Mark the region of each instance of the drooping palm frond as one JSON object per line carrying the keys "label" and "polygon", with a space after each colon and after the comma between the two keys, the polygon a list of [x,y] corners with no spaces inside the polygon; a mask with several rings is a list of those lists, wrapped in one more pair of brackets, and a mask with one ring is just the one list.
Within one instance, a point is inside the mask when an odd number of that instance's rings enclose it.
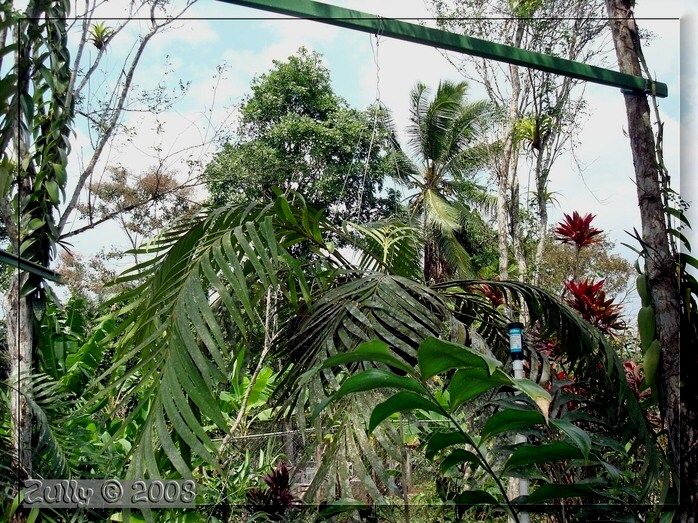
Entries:
{"label": "drooping palm frond", "polygon": [[[96,382],[105,387],[92,397],[91,404],[96,404],[109,394],[118,395],[117,409],[126,410],[126,417],[115,438],[137,417],[145,417],[132,453],[131,475],[160,476],[162,466],[173,466],[181,476],[190,476],[191,465],[182,458],[185,449],[212,465],[217,465],[217,448],[203,426],[210,423],[224,433],[229,429],[218,405],[218,394],[227,382],[235,358],[234,347],[250,343],[263,329],[264,302],[269,288],[280,294],[276,312],[282,322],[301,313],[312,304],[312,292],[318,293],[336,278],[335,271],[351,266],[341,254],[324,241],[323,237],[330,225],[317,210],[307,207],[300,196],[293,203],[280,196],[273,205],[253,203],[246,206],[234,205],[202,212],[191,220],[177,225],[137,251],[147,260],[125,272],[116,282],[143,281],[138,287],[114,298],[115,303],[128,302],[119,314],[123,319],[113,337],[117,338],[113,363]],[[404,262],[398,255],[408,253],[410,237],[406,236],[391,247],[387,255],[366,250],[365,258],[374,257],[372,264],[392,270]],[[303,249],[305,267],[290,251],[301,245]],[[156,450],[162,448],[167,459],[165,463],[156,460]],[[366,237],[358,236],[366,246],[371,239],[366,230]]]}
{"label": "drooping palm frond", "polygon": [[[644,466],[649,471],[659,471],[662,457],[657,444],[654,430],[644,414],[638,400],[628,384],[622,362],[613,346],[598,330],[582,319],[580,315],[570,307],[551,294],[534,286],[518,282],[480,281],[467,280],[448,282],[435,287],[455,303],[455,317],[477,331],[487,342],[496,356],[505,358],[508,351],[507,320],[489,301],[483,298],[480,289],[483,283],[505,292],[512,298],[510,305],[520,309],[524,304],[529,316],[529,325],[539,327],[542,339],[553,334],[557,339],[570,371],[576,376],[577,381],[587,384],[591,399],[605,410],[606,419],[614,420],[614,427],[625,442],[640,444],[644,450]],[[656,478],[649,478],[648,490]]]}
{"label": "drooping palm frond", "polygon": [[351,223],[346,225],[347,233],[355,232],[358,236],[356,246],[361,246],[361,251],[358,268],[363,271],[384,271],[390,274],[416,279],[420,276],[420,250],[423,240],[421,232],[415,227],[403,224],[393,220],[387,220],[366,225],[362,225]]}
{"label": "drooping palm frond", "polygon": [[438,229],[444,233],[452,233],[460,228],[460,214],[457,207],[448,202],[444,197],[435,190],[429,189],[424,192],[424,202],[423,204],[425,216],[425,221],[428,227],[433,227]]}
{"label": "drooping palm frond", "polygon": [[[134,401],[122,429],[140,412],[146,412],[145,420],[133,449],[132,475],[160,476],[154,448],[162,448],[172,466],[184,477],[191,476],[190,465],[184,461],[173,436],[200,458],[212,464],[217,464],[216,447],[202,427],[204,423],[214,423],[222,432],[228,429],[217,402],[220,386],[225,382],[232,360],[232,347],[247,340],[262,324],[257,307],[270,287],[279,289],[289,302],[296,304],[310,298],[309,288],[299,264],[287,250],[302,237],[321,237],[317,222],[305,215],[305,221],[296,220],[284,199],[277,207],[253,203],[247,206],[231,206],[200,214],[189,223],[180,224],[137,252],[152,257],[125,273],[118,281],[144,280],[136,289],[118,297],[117,301],[130,300],[125,308],[113,365],[99,378],[107,384],[92,400],[98,401],[109,393],[118,393],[120,409],[129,401]],[[230,319],[228,331],[214,311],[214,304]],[[290,221],[283,231],[274,230],[274,218]]]}
{"label": "drooping palm frond", "polygon": [[[87,427],[88,423],[78,407],[78,398],[66,390],[62,383],[45,374],[34,374],[22,377],[22,390],[28,392],[25,397],[33,420],[32,449],[32,472],[36,477],[47,478],[69,478],[77,474],[83,476],[86,472],[80,468],[85,463],[90,463],[91,467],[97,468],[104,463],[98,455],[98,450]],[[10,466],[13,460],[12,447],[9,436],[10,416],[8,387],[2,386],[0,390],[0,401],[2,405],[0,423],[0,434],[1,448],[0,471],[7,466],[7,478],[16,477],[16,472]]]}
{"label": "drooping palm frond", "polygon": [[[314,306],[299,321],[287,326],[288,336],[280,336],[280,342],[276,349],[278,355],[293,364],[275,390],[275,397],[287,398],[298,393],[294,388],[305,373],[319,364],[325,358],[352,349],[361,342],[370,339],[379,339],[390,343],[407,359],[414,358],[414,350],[424,335],[434,335],[441,332],[448,313],[447,306],[438,295],[425,286],[411,279],[379,273],[367,273],[358,272],[347,274],[344,282],[319,297]],[[321,401],[324,395],[319,390],[314,400]]]}
{"label": "drooping palm frond", "polygon": [[449,231],[443,232],[437,229],[433,235],[435,244],[438,248],[438,252],[442,260],[446,262],[445,266],[444,276],[448,276],[449,279],[459,277],[463,278],[474,277],[472,258],[470,254],[464,247],[456,235],[455,231]]}
{"label": "drooping palm frond", "polygon": [[[414,364],[417,347],[424,336],[439,335],[447,329],[443,321],[448,315],[447,305],[430,289],[410,279],[379,273],[366,273],[346,274],[344,283],[322,295],[311,309],[298,321],[287,325],[275,350],[279,360],[287,362],[288,368],[272,397],[272,402],[284,404],[288,411],[294,411],[299,416],[315,408],[329,397],[339,386],[343,376],[328,368],[318,374],[318,368],[328,357],[349,352],[362,342],[371,339],[379,339],[391,344],[405,361]],[[390,488],[390,476],[385,473],[386,465],[376,457],[377,453],[399,454],[399,438],[393,433],[382,431],[378,433],[377,449],[367,443],[365,404],[357,403],[353,399],[335,410],[329,418],[324,420],[323,431],[331,431],[334,443],[324,450],[318,473],[306,500],[311,500],[320,483],[324,481],[344,494],[352,493],[335,482],[338,477],[348,479],[346,471],[337,468],[338,464],[350,460],[357,467],[364,467],[359,471],[362,478],[372,476],[367,470],[374,473],[376,479],[366,483],[372,497],[379,491],[375,484],[376,480],[383,488]],[[380,401],[374,397],[368,401]]]}

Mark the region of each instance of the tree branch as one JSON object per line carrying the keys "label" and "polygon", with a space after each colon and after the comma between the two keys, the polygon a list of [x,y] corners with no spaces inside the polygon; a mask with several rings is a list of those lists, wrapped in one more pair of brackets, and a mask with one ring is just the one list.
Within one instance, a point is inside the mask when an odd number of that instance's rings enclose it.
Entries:
{"label": "tree branch", "polygon": [[175,193],[184,189],[198,185],[194,183],[185,183],[170,190],[157,193],[145,200],[132,204],[128,205],[117,210],[106,214],[97,220],[93,221],[86,225],[61,235],[58,240],[63,240],[67,238],[75,236],[92,229],[114,218],[148,204],[164,196]]}
{"label": "tree branch", "polygon": [[[160,0],[155,0],[152,4],[150,9],[151,21],[151,29],[143,36],[129,68],[125,73],[123,86],[117,98],[116,104],[109,122],[100,136],[91,159],[79,177],[75,188],[67,205],[60,218],[58,225],[59,236],[64,229],[69,217],[75,209],[86,182],[93,172],[96,165],[99,160],[106,145],[113,133],[121,116],[125,102],[130,90],[134,75],[143,53],[148,43],[153,36],[180,17],[194,4],[196,0],[188,1],[184,8],[174,16],[159,24],[155,22],[155,9],[160,4]],[[121,30],[126,22],[118,29]],[[85,77],[81,85],[85,82]]]}

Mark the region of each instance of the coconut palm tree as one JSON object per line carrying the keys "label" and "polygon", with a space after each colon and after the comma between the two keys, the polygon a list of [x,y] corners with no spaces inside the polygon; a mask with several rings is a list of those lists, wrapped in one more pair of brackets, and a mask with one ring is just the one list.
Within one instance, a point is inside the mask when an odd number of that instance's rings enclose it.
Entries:
{"label": "coconut palm tree", "polygon": [[415,162],[409,162],[404,172],[403,180],[410,189],[417,190],[410,198],[410,209],[420,219],[424,233],[423,273],[426,282],[439,282],[455,275],[472,276],[470,256],[458,239],[459,233],[464,233],[464,225],[475,201],[472,197],[472,191],[467,195],[460,189],[465,183],[473,188],[472,175],[487,159],[492,147],[485,142],[484,134],[491,115],[490,105],[484,101],[468,102],[466,98],[468,87],[465,82],[455,83],[443,80],[432,97],[431,89],[419,82],[411,92],[411,110],[410,123],[407,130],[411,152]]}

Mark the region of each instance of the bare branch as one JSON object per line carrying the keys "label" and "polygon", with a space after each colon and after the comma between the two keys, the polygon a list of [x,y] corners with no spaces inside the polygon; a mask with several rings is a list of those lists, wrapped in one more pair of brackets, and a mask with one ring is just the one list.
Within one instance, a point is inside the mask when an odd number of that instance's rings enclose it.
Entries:
{"label": "bare branch", "polygon": [[115,218],[122,216],[124,214],[149,204],[167,195],[173,194],[188,188],[195,187],[204,183],[199,181],[192,183],[201,177],[196,177],[190,181],[166,191],[158,191],[150,197],[146,199],[133,204],[128,205],[106,214],[97,220],[93,221],[84,226],[61,235],[59,240],[64,240],[70,237],[76,236]]}
{"label": "bare branch", "polygon": [[[58,224],[58,230],[60,235],[71,214],[76,207],[85,184],[92,174],[101,156],[106,145],[111,138],[122,114],[125,103],[131,88],[134,75],[146,46],[153,36],[179,18],[194,4],[196,0],[189,0],[184,7],[175,16],[169,17],[160,23],[156,23],[156,9],[160,4],[162,0],[156,0],[152,2],[150,10],[151,28],[141,39],[134,56],[127,71],[123,71],[123,84],[117,97],[111,117],[102,129],[93,154],[87,165],[80,175],[75,188],[67,205],[62,214]],[[86,81],[84,77],[78,92]],[[126,21],[118,30],[124,29]],[[87,74],[93,74],[89,70]]]}

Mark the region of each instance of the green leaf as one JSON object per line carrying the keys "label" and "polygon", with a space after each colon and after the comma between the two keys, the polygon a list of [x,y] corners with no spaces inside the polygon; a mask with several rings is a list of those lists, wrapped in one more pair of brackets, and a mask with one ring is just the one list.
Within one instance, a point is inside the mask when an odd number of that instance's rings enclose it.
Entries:
{"label": "green leaf", "polygon": [[50,199],[51,199],[52,203],[56,204],[60,203],[59,187],[55,180],[50,179],[45,181],[45,186]]}
{"label": "green leaf", "polygon": [[564,499],[582,497],[597,496],[600,494],[598,490],[606,484],[595,479],[594,481],[573,483],[569,484],[543,484],[525,498],[524,504],[538,504],[542,502],[557,499]]}
{"label": "green leaf", "polygon": [[450,400],[450,407],[453,412],[462,404],[473,399],[483,393],[503,385],[512,385],[512,379],[498,369],[492,374],[485,368],[462,368],[457,370],[450,382],[448,389]]}
{"label": "green leaf", "polygon": [[433,459],[436,454],[443,449],[455,445],[469,443],[471,442],[459,431],[454,431],[450,432],[439,432],[431,433],[428,438],[425,449],[425,457],[428,459]]}
{"label": "green leaf", "polygon": [[431,337],[424,340],[418,348],[418,360],[421,373],[424,379],[428,379],[447,370],[454,368],[483,368],[488,370],[491,375],[500,364],[498,360],[485,356],[464,346]]}
{"label": "green leaf", "polygon": [[388,346],[385,342],[377,340],[361,343],[354,351],[348,353],[338,354],[328,359],[322,364],[321,368],[327,368],[339,365],[361,361],[379,362],[401,370],[411,375],[414,375],[414,369],[391,354]]}
{"label": "green leaf", "polygon": [[51,163],[54,169],[56,180],[60,186],[64,187],[67,181],[67,175],[65,167],[59,163]]}
{"label": "green leaf", "polygon": [[466,506],[466,507],[478,505],[500,505],[500,502],[493,496],[487,492],[482,490],[473,490],[469,491],[466,491],[459,494],[453,499],[454,503],[459,506]]}
{"label": "green leaf", "polygon": [[685,235],[680,231],[674,228],[669,228],[668,227],[667,232],[681,241],[686,249],[686,250],[690,251],[691,250],[691,246],[689,241]]}
{"label": "green leaf", "polygon": [[549,409],[552,399],[549,393],[538,384],[528,379],[512,379],[512,386],[530,397],[539,407],[547,422],[549,413]]}
{"label": "green leaf", "polygon": [[377,405],[372,412],[369,423],[369,432],[371,432],[383,421],[395,413],[407,411],[418,410],[429,411],[442,414],[443,410],[439,405],[428,399],[413,392],[403,391],[392,396],[387,400]]}
{"label": "green leaf", "polygon": [[479,457],[474,453],[464,449],[458,448],[452,451],[448,456],[443,459],[440,465],[440,469],[442,473],[446,473],[451,468],[462,463],[466,462],[474,464],[476,466],[482,466],[482,463]]}
{"label": "green leaf", "polygon": [[675,217],[681,221],[682,223],[688,227],[690,227],[690,223],[683,211],[670,207],[666,207],[665,210],[667,213]]}
{"label": "green leaf", "polygon": [[679,256],[682,263],[691,265],[692,266],[696,269],[698,269],[698,259],[688,254],[684,253],[680,253]]}
{"label": "green leaf", "polygon": [[29,235],[44,225],[45,221],[39,218],[32,218],[34,219],[30,220],[26,228]]}
{"label": "green leaf", "polygon": [[525,444],[519,445],[506,462],[504,469],[506,471],[525,466],[552,462],[570,459],[579,459],[583,457],[582,453],[577,447],[565,442],[556,442],[554,443],[538,445]]}
{"label": "green leaf", "polygon": [[312,417],[316,417],[329,403],[334,402],[350,394],[382,388],[394,388],[412,391],[419,393],[425,393],[426,389],[418,382],[411,378],[396,375],[388,371],[380,369],[370,369],[351,376],[346,379],[335,393],[323,402],[318,405],[313,411]]}
{"label": "green leaf", "polygon": [[481,443],[485,442],[494,436],[503,432],[516,431],[523,429],[528,429],[536,425],[545,424],[545,418],[540,412],[533,410],[512,409],[508,408],[494,414],[487,420],[481,433]]}
{"label": "green leaf", "polygon": [[285,220],[292,225],[297,226],[298,223],[293,213],[287,200],[283,197],[278,197],[275,202],[275,207],[278,214]]}
{"label": "green leaf", "polygon": [[585,459],[588,459],[591,447],[591,438],[587,432],[566,420],[556,419],[551,419],[550,423],[567,435],[581,451]]}

